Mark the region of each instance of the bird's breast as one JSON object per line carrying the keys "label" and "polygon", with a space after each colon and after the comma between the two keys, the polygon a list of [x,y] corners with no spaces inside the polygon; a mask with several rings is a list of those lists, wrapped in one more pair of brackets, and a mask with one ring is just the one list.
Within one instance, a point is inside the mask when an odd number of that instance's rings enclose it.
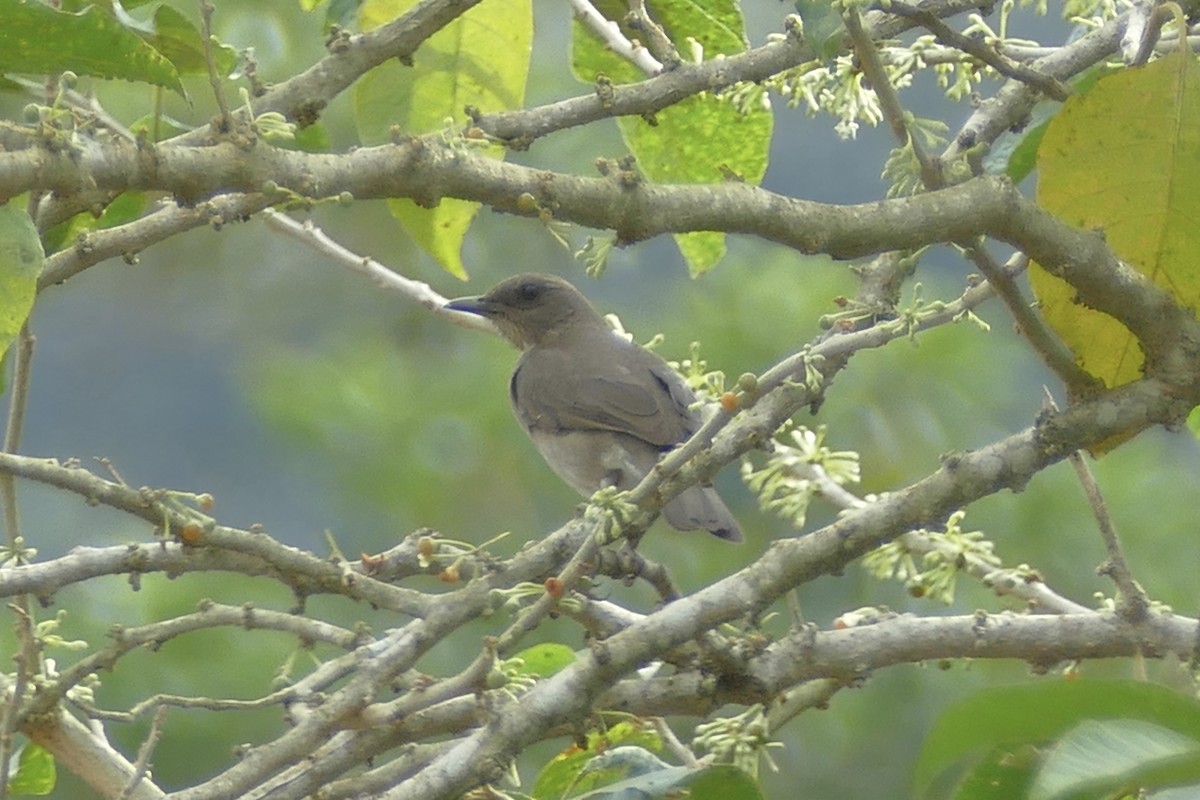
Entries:
{"label": "bird's breast", "polygon": [[559,477],[586,497],[603,487],[614,486],[621,490],[631,489],[645,476],[655,463],[660,453],[651,445],[624,434],[604,431],[551,431],[534,427],[528,429],[529,435],[546,462]]}

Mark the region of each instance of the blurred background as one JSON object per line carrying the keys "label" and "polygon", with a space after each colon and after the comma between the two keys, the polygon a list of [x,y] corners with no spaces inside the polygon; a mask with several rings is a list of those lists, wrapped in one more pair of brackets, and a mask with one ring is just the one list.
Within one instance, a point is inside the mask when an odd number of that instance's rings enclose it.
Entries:
{"label": "blurred background", "polygon": [[[328,530],[348,556],[386,549],[419,525],[474,542],[512,531],[500,554],[561,525],[581,500],[547,469],[511,415],[505,386],[517,354],[497,339],[454,328],[255,222],[190,232],[140,254],[137,264],[111,260],[43,293],[32,326],[38,338],[23,453],[47,457],[107,457],[130,484],[212,492],[219,522],[242,527],[258,521],[277,539],[324,554]],[[322,206],[311,217],[340,242],[450,296],[479,293],[504,276],[532,269],[566,276],[642,341],[664,333],[661,355],[684,359],[697,339],[709,364],[730,376],[761,371],[818,335],[818,317],[835,309],[832,298],[855,291],[848,264],[800,256],[776,245],[731,236],[726,260],[704,279],[691,280],[672,242],[661,238],[616,252],[597,282],[537,222],[481,211],[464,252],[472,280],[462,284],[414,248],[379,202],[359,202],[347,207]],[[839,377],[820,413],[797,421],[828,426],[827,445],[861,453],[864,493],[897,489],[929,473],[944,452],[974,448],[1033,424],[1046,384],[1063,401],[1058,386],[1016,334],[998,303],[979,310],[991,331],[963,323],[858,355]],[[914,753],[939,708],[984,684],[1026,679],[1026,664],[954,664],[945,669],[891,668],[781,731],[783,773],[763,777],[773,796],[868,798],[903,795]],[[1139,437],[1094,465],[1136,572],[1153,596],[1189,614],[1195,610],[1196,514],[1198,447],[1188,435],[1159,431]],[[1037,477],[1019,496],[1004,491],[971,507],[963,527],[987,531],[1007,565],[1033,564],[1057,590],[1084,604],[1109,586],[1092,572],[1105,553],[1070,468],[1062,464]],[[270,690],[272,677],[296,655],[288,639],[218,630],[123,659],[98,692],[100,705],[119,710],[153,690],[251,698]],[[765,187],[788,195],[835,203],[874,202],[886,190],[879,177],[891,140],[884,130],[861,130],[856,142],[838,140],[831,121],[776,104],[775,138]],[[273,584],[240,578],[149,575],[136,593],[123,581],[60,592],[56,607],[69,609],[62,633],[98,644],[113,621],[133,626],[192,609],[201,597],[287,609],[294,600]],[[667,562],[684,590],[702,586],[757,558],[772,539],[800,533],[761,512],[730,466],[719,482],[748,537],[742,548],[657,526],[642,546],[649,556]],[[281,81],[322,56],[321,14],[306,15],[292,2],[218,4],[215,24],[221,41],[254,49],[262,78]],[[262,741],[283,725],[277,713],[227,715],[174,710],[153,761],[161,784],[178,788],[219,770],[242,742]],[[26,537],[48,559],[81,544],[100,546],[148,540],[148,526],[28,482],[19,488]],[[855,567],[800,589],[803,613],[824,628],[840,613],[865,605],[948,615],[999,606],[989,593],[966,582],[951,609],[909,598],[899,584],[880,584]],[[540,0],[528,106],[587,92],[571,77],[567,4]],[[552,134],[512,160],[587,175],[595,158],[624,155],[612,121]],[[970,270],[948,250],[930,252],[918,272],[923,298],[951,300],[962,292]],[[945,103],[931,80],[902,95],[916,113],[959,125],[970,109]],[[148,87],[109,83],[100,89],[112,113],[129,123],[148,103]],[[363,619],[380,631],[405,621],[319,597],[308,607],[345,623]],[[751,45],[780,29],[787,3],[747,3]],[[167,114],[199,126],[213,113],[205,84],[189,84],[195,107],[166,97]],[[357,143],[346,95],[324,117],[336,151]],[[110,729],[127,754],[135,752],[149,725],[144,721]],[[561,622],[539,629],[535,638],[581,645],[578,629]],[[453,669],[463,654],[443,646],[420,666],[434,674]],[[526,781],[565,741],[536,747],[521,768]],[[644,610],[654,606],[649,594],[612,583],[611,595]],[[497,621],[462,631],[453,642],[472,653]],[[65,777],[57,797],[88,797],[88,789]],[[807,526],[814,530],[834,515],[816,503]],[[5,95],[2,112],[15,118],[27,99]],[[1088,665],[1088,674],[1127,672],[1127,665]],[[1026,18],[1034,30],[1062,30],[1054,21]],[[194,3],[171,3],[194,19]]]}

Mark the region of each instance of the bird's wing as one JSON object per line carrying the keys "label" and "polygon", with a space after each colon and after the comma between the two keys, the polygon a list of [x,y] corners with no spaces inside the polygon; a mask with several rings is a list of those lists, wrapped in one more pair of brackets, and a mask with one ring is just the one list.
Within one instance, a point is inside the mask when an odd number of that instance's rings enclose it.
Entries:
{"label": "bird's wing", "polygon": [[625,433],[664,449],[683,441],[699,426],[698,416],[688,407],[696,398],[684,382],[662,359],[634,345],[613,348],[603,353],[594,353],[582,363],[567,350],[537,348],[527,351],[512,378],[511,389],[514,406],[525,427],[547,430],[610,431]]}

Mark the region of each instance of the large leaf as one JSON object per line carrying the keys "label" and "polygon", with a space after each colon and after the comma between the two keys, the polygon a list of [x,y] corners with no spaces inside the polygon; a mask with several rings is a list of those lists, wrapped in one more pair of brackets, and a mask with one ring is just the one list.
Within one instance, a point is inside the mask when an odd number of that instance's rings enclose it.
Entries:
{"label": "large leaf", "polygon": [[[743,109],[705,93],[657,112],[651,119],[622,118],[619,125],[626,143],[644,174],[653,181],[665,183],[715,183],[732,178],[758,183],[765,173],[773,119],[768,105],[751,102]],[[695,54],[690,38],[699,44],[705,59],[742,52],[746,47],[744,23],[738,4],[732,0],[650,0],[646,4],[650,16],[662,26],[685,59]],[[573,38],[573,69],[582,82],[594,83],[602,76],[616,83],[632,83],[645,77],[630,63],[615,55],[591,29],[576,21]],[[724,253],[724,236],[718,232],[701,232],[675,236],[693,275],[698,275],[712,268]],[[616,0],[606,0],[595,5],[608,19],[623,20],[628,6]],[[640,37],[626,28],[623,32],[634,40]]]}
{"label": "large leaf", "polygon": [[749,774],[740,768],[730,765],[714,765],[704,769],[684,784],[689,788],[691,800],[762,800],[763,794],[756,780]]}
{"label": "large leaf", "polygon": [[1029,793],[1030,800],[1069,800],[1080,797],[1113,796],[1138,788],[1151,789],[1200,781],[1200,740],[1142,720],[1088,720],[1059,740],[1049,752]]}
{"label": "large leaf", "polygon": [[1026,797],[1038,763],[1038,751],[1032,746],[1014,747],[1007,745],[996,747],[985,755],[959,782],[951,796],[955,800],[1009,800]]}
{"label": "large leaf", "polygon": [[144,82],[166,87],[183,94],[178,72],[170,60],[147,43],[136,33],[99,8],[89,7],[77,13],[67,13],[55,10],[40,2],[24,2],[20,0],[0,0],[0,72],[54,74],[70,70],[82,75]]}
{"label": "large leaf", "polygon": [[588,733],[585,746],[572,745],[545,765],[535,780],[531,795],[538,800],[556,800],[565,796],[572,796],[613,783],[623,778],[628,773],[616,770],[595,769],[588,765],[598,756],[616,748],[639,748],[648,751],[662,749],[661,738],[652,727],[638,723],[620,722],[603,730]]}
{"label": "large leaf", "polygon": [[[168,59],[181,74],[207,74],[208,69],[202,33],[187,17],[169,6],[163,5],[155,10],[153,18],[153,31],[144,37],[151,45]],[[237,61],[236,49],[213,41],[213,54],[216,70],[220,75],[228,75],[233,69]]]}
{"label": "large leaf", "polygon": [[1200,741],[1200,700],[1157,685],[1133,681],[1080,680],[1047,682],[983,690],[950,707],[939,719],[924,743],[914,773],[917,794],[926,794],[939,775],[965,760],[1005,747],[1016,753],[1028,745],[1052,741],[1084,722],[1097,719],[1132,719],[1145,721]]}
{"label": "large leaf", "polygon": [[[989,150],[983,161],[985,171],[994,174],[1007,174],[1015,183],[1019,183],[1031,174],[1035,168],[1040,145],[1051,120],[1059,112],[1060,104],[1052,101],[1044,101],[1035,106],[1020,131],[1008,131],[1001,135]],[[1084,95],[1093,88],[1101,77],[1112,72],[1113,68],[1104,63],[1086,71],[1070,85],[1076,95]]]}
{"label": "large leaf", "polygon": [[37,278],[41,271],[44,259],[43,248],[35,227],[27,214],[12,201],[0,207],[0,354],[7,352],[8,348],[19,332],[31,310],[36,292]]}
{"label": "large leaf", "polygon": [[840,50],[845,30],[844,20],[837,5],[826,0],[794,0],[794,6],[802,21],[805,40],[810,43],[815,56],[825,62],[832,61]]}
{"label": "large leaf", "polygon": [[731,765],[716,765],[697,769],[689,767],[664,767],[634,774],[630,777],[577,796],[577,800],[647,800],[651,798],[673,799],[683,797],[693,800],[762,800],[763,796],[754,778],[739,768]]}
{"label": "large leaf", "polygon": [[[393,126],[405,134],[424,134],[444,128],[448,119],[462,122],[466,105],[486,112],[519,108],[523,103],[532,49],[532,0],[507,0],[477,5],[430,38],[415,55],[412,68],[392,61],[375,68],[358,82],[354,95],[356,122],[361,141],[369,145],[391,141]],[[392,212],[420,246],[436,258],[446,270],[461,278],[467,278],[460,254],[463,241],[479,204],[453,199],[428,198],[441,201],[433,208],[424,208],[407,199],[389,201]],[[414,4],[414,0],[366,0],[361,11],[361,26],[367,30],[394,19]],[[504,150],[493,146],[485,150],[501,158]]]}
{"label": "large leaf", "polygon": [[[1193,231],[1200,214],[1200,69],[1190,55],[1179,51],[1143,68],[1128,70],[1101,79],[1090,93],[1070,98],[1048,128],[1039,150],[1038,202],[1068,223],[1084,228],[1102,230],[1115,253],[1157,284],[1169,289],[1182,305],[1200,306],[1200,243]],[[1113,318],[1081,306],[1071,286],[1040,269],[1031,270],[1031,281],[1048,322],[1071,348],[1082,367],[1112,387],[1139,378],[1143,357],[1132,334]]]}

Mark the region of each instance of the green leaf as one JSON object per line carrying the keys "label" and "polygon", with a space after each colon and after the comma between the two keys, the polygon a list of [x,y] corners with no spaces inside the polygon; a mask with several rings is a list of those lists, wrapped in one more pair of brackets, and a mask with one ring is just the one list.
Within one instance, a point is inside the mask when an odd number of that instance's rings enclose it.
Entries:
{"label": "green leaf", "polygon": [[[643,767],[655,763],[658,768],[629,770],[630,777],[577,796],[578,800],[600,800],[604,798],[627,799],[688,797],[692,800],[761,800],[762,794],[754,778],[744,771],[731,765],[719,765],[698,769],[687,767],[669,767],[651,755],[652,761],[639,762]],[[621,756],[622,761],[628,756],[617,751],[594,760],[619,761],[609,756]],[[621,748],[620,750],[631,751],[637,748]]]}
{"label": "green leaf", "polygon": [[5,352],[18,334],[31,310],[36,292],[37,280],[43,266],[44,252],[36,228],[27,214],[11,201],[0,208],[0,352]]}
{"label": "green leaf", "polygon": [[98,216],[91,212],[83,212],[50,229],[45,236],[45,249],[50,252],[57,252],[69,243],[73,243],[79,235],[94,230],[106,229],[132,221],[140,216],[146,205],[146,199],[144,193],[137,191],[129,191],[121,194],[105,206]]}
{"label": "green leaf", "polygon": [[[393,126],[405,134],[423,134],[447,128],[447,120],[462,121],[466,105],[488,112],[518,108],[523,104],[532,50],[532,0],[508,0],[502,3],[482,3],[464,14],[429,39],[416,54],[411,68],[392,61],[373,69],[359,80],[354,91],[355,116],[360,138],[365,145],[380,144],[391,140]],[[479,207],[477,203],[422,196],[423,205],[438,204],[426,209],[407,199],[390,201],[391,211],[416,241],[453,275],[465,279],[467,274],[461,258],[462,242]],[[361,11],[361,23],[365,30],[391,20],[413,5],[413,0],[366,0]],[[504,151],[498,147],[479,147],[486,152],[501,158]],[[475,147],[473,140],[458,140],[462,147]]]}
{"label": "green leaf", "polygon": [[[208,70],[201,31],[184,15],[167,5],[162,5],[154,12],[152,33],[145,36],[146,41],[171,62],[180,74],[207,74]],[[236,51],[232,46],[220,44],[214,41],[213,46],[214,61],[218,74],[224,76],[231,73],[237,61]]]}
{"label": "green leaf", "polygon": [[[573,795],[578,800],[642,800],[646,798],[652,798],[678,796],[686,785],[685,781],[696,773],[693,769],[686,767],[664,767],[657,770],[638,774],[631,778],[613,781],[583,794]],[[608,774],[617,774],[616,770]]]}
{"label": "green leaf", "polygon": [[832,60],[840,51],[843,38],[844,24],[843,18],[833,3],[828,0],[795,0],[794,6],[802,21],[805,40],[809,43],[815,56],[824,63]]}
{"label": "green leaf", "polygon": [[541,677],[550,677],[575,661],[575,655],[572,649],[565,645],[557,643],[542,643],[521,651],[514,656],[524,661],[524,667],[518,672]]}
{"label": "green leaf", "polygon": [[8,788],[10,796],[46,796],[54,790],[56,783],[56,770],[55,759],[51,753],[35,743],[29,742],[22,748],[17,764],[16,773],[9,780]]}
{"label": "green leaf", "polygon": [[687,783],[691,800],[761,800],[764,796],[757,781],[749,774],[740,768],[730,765],[716,765],[697,772]]}
{"label": "green leaf", "polygon": [[0,0],[0,72],[54,74],[70,70],[82,75],[144,82],[169,88],[183,95],[184,91],[175,66],[131,29],[123,25],[100,8],[90,7],[76,13],[63,13],[38,2],[23,2],[19,0]]}
{"label": "green leaf", "polygon": [[[619,123],[624,139],[637,158],[639,167],[652,181],[664,183],[720,183],[732,175],[752,183],[760,182],[767,165],[767,154],[773,122],[769,112],[756,111],[743,115],[732,105],[709,95],[691,97],[656,114],[653,126],[641,118],[622,118]],[[695,277],[713,268],[725,252],[724,234],[715,231],[675,235],[675,239],[689,266],[690,273]]]}
{"label": "green leaf", "polygon": [[601,732],[591,732],[587,735],[585,748],[573,745],[546,764],[535,779],[532,795],[539,800],[558,800],[566,796],[573,796],[609,784],[624,777],[619,771],[587,770],[588,764],[599,755],[618,747],[638,747],[646,750],[657,751],[663,748],[658,732],[647,726],[631,722],[621,722]]}
{"label": "green leaf", "polygon": [[714,267],[724,255],[726,251],[724,234],[715,232],[695,232],[697,233],[678,234],[674,236],[676,243],[689,266],[689,270],[693,277],[703,274]]}
{"label": "green leaf", "polygon": [[[1007,132],[999,138],[984,160],[984,169],[991,174],[1004,173],[1016,183],[1023,181],[1034,170],[1040,145],[1051,120],[1061,107],[1059,103],[1048,101],[1035,105],[1028,122],[1020,133]],[[1092,89],[1101,77],[1114,71],[1109,65],[1100,65],[1086,71],[1071,84],[1076,95],[1085,94]]]}
{"label": "green leaf", "polygon": [[1015,182],[1019,183],[1031,174],[1035,168],[1038,151],[1050,122],[1057,109],[1052,109],[1049,104],[1036,106],[1031,115],[1030,124],[1023,132],[1019,142],[1015,139],[1006,140],[991,149],[984,161],[984,170],[994,174],[1002,172]]}
{"label": "green leaf", "polygon": [[[355,25],[361,0],[329,0],[323,24],[323,30],[328,32],[335,26],[342,28],[349,28]],[[320,3],[313,2],[313,8],[319,7]],[[309,2],[312,0],[302,0],[302,2]]]}
{"label": "green leaf", "polygon": [[461,257],[461,248],[471,224],[479,209],[479,203],[453,198],[443,198],[432,208],[422,207],[405,197],[387,201],[392,214],[421,248],[431,255],[449,273],[463,280],[469,276]]}
{"label": "green leaf", "polygon": [[1058,800],[1095,795],[1112,796],[1119,792],[1141,788],[1152,789],[1200,780],[1200,740],[1139,720],[1087,720],[1059,740],[1047,755],[1029,794],[1030,800]]}
{"label": "green leaf", "polygon": [[327,128],[319,121],[296,131],[295,138],[290,143],[284,142],[281,146],[292,149],[315,153],[320,152],[329,152],[331,145],[331,141]]}
{"label": "green leaf", "polygon": [[961,779],[952,795],[955,800],[1008,800],[1026,797],[1038,763],[1038,751],[1029,744],[1015,748],[1007,746],[997,747],[990,752]]}
{"label": "green leaf", "polygon": [[983,690],[952,706],[943,713],[924,743],[914,773],[915,794],[924,795],[938,776],[965,759],[975,758],[997,747],[1017,748],[1053,740],[1087,719],[1122,718],[1143,720],[1200,740],[1200,700],[1154,684],[1132,681],[1079,680],[1049,682]]}
{"label": "green leaf", "polygon": [[1191,432],[1198,438],[1200,438],[1200,406],[1199,406],[1192,409],[1188,416],[1186,424]]}
{"label": "green leaf", "polygon": [[[765,174],[773,120],[768,105],[750,102],[744,115],[734,104],[705,93],[656,112],[651,119],[623,118],[618,123],[627,146],[636,157],[640,169],[652,181],[664,183],[717,183],[731,178],[757,184]],[[706,59],[742,52],[746,47],[744,19],[735,0],[649,0],[647,10],[664,29],[684,58],[691,58],[695,51],[690,39],[698,43]],[[593,84],[602,76],[616,83],[632,83],[645,77],[631,64],[613,53],[589,27],[577,21],[573,30],[572,67],[579,80]],[[724,235],[715,231],[675,236],[693,277],[712,269],[724,253]],[[606,0],[595,5],[609,19],[622,21],[627,11],[624,3]],[[626,37],[639,38],[637,34],[623,27]]]}
{"label": "green leaf", "polygon": [[[1087,95],[1070,98],[1048,128],[1039,151],[1038,202],[1061,219],[1083,229],[1102,229],[1110,246],[1127,263],[1159,285],[1170,290],[1182,306],[1200,306],[1200,243],[1194,235],[1195,220],[1200,217],[1200,68],[1189,54],[1179,51],[1142,68],[1125,70],[1101,79]],[[1112,387],[1140,378],[1143,356],[1134,336],[1115,319],[1079,305],[1074,288],[1039,268],[1029,272],[1046,320],[1072,350],[1082,367]]]}
{"label": "green leaf", "polygon": [[187,132],[192,129],[188,125],[165,114],[153,113],[140,118],[130,125],[130,131],[135,134],[144,134],[149,142],[159,142]]}

